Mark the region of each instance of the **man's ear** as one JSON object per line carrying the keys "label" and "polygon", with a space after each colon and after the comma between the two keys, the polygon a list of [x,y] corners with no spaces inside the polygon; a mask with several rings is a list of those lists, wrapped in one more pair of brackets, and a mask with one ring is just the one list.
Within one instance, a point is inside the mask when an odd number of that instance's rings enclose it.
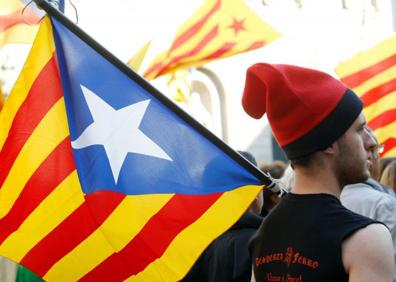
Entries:
{"label": "man's ear", "polygon": [[323,150],[321,151],[324,153],[330,155],[334,155],[338,150],[338,145],[337,141],[333,143],[330,146]]}

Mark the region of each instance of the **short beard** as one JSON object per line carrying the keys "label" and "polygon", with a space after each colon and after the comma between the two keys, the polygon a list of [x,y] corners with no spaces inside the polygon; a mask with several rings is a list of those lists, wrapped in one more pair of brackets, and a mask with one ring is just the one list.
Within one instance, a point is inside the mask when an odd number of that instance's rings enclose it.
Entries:
{"label": "short beard", "polygon": [[349,167],[345,165],[343,167],[342,165],[337,167],[340,169],[336,169],[336,174],[338,182],[340,185],[341,191],[345,185],[353,184],[363,182],[367,180],[370,176],[368,173],[360,173],[362,172],[357,170],[359,169],[351,169],[354,167]]}
{"label": "short beard", "polygon": [[359,159],[359,156],[353,154],[355,148],[350,148],[346,142],[343,142],[340,138],[339,142],[339,146],[340,150],[339,155],[335,162],[335,172],[338,182],[340,185],[341,190],[347,185],[366,181],[370,176],[366,160]]}

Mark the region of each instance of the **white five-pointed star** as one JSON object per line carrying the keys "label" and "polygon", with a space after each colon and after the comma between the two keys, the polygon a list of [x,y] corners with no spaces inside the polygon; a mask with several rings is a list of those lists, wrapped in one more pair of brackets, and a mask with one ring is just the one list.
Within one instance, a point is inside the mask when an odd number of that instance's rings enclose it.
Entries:
{"label": "white five-pointed star", "polygon": [[78,138],[72,142],[72,148],[79,149],[94,145],[103,145],[109,161],[115,183],[117,183],[120,171],[123,164],[128,153],[136,153],[172,161],[172,160],[160,147],[145,135],[139,128],[140,124],[142,120],[150,100],[145,100],[125,107],[118,110],[117,111],[89,89],[81,85],[82,90],[94,122],[88,126]]}

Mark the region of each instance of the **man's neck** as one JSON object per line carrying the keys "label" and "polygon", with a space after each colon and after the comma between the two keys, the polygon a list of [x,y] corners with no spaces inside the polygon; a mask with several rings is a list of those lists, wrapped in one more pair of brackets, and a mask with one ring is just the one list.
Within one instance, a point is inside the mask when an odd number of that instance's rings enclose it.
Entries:
{"label": "man's neck", "polygon": [[310,170],[295,168],[295,184],[292,190],[293,193],[300,194],[317,194],[322,193],[334,195],[338,198],[340,197],[341,189],[340,185],[331,170]]}

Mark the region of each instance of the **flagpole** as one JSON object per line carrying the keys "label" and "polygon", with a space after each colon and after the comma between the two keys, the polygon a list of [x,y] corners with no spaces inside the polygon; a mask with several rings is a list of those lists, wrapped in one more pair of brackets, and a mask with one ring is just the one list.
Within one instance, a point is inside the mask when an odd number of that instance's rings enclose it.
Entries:
{"label": "flagpole", "polygon": [[86,43],[119,69],[125,74],[136,82],[157,99],[177,114],[177,115],[188,123],[196,130],[208,139],[227,154],[238,163],[263,182],[261,183],[267,186],[267,188],[274,192],[280,197],[287,193],[279,184],[279,182],[260,170],[207,129],[183,110],[167,97],[155,88],[147,81],[136,73],[127,65],[116,57],[65,16],[51,4],[50,5],[49,0],[32,0],[51,16],[55,18]]}

